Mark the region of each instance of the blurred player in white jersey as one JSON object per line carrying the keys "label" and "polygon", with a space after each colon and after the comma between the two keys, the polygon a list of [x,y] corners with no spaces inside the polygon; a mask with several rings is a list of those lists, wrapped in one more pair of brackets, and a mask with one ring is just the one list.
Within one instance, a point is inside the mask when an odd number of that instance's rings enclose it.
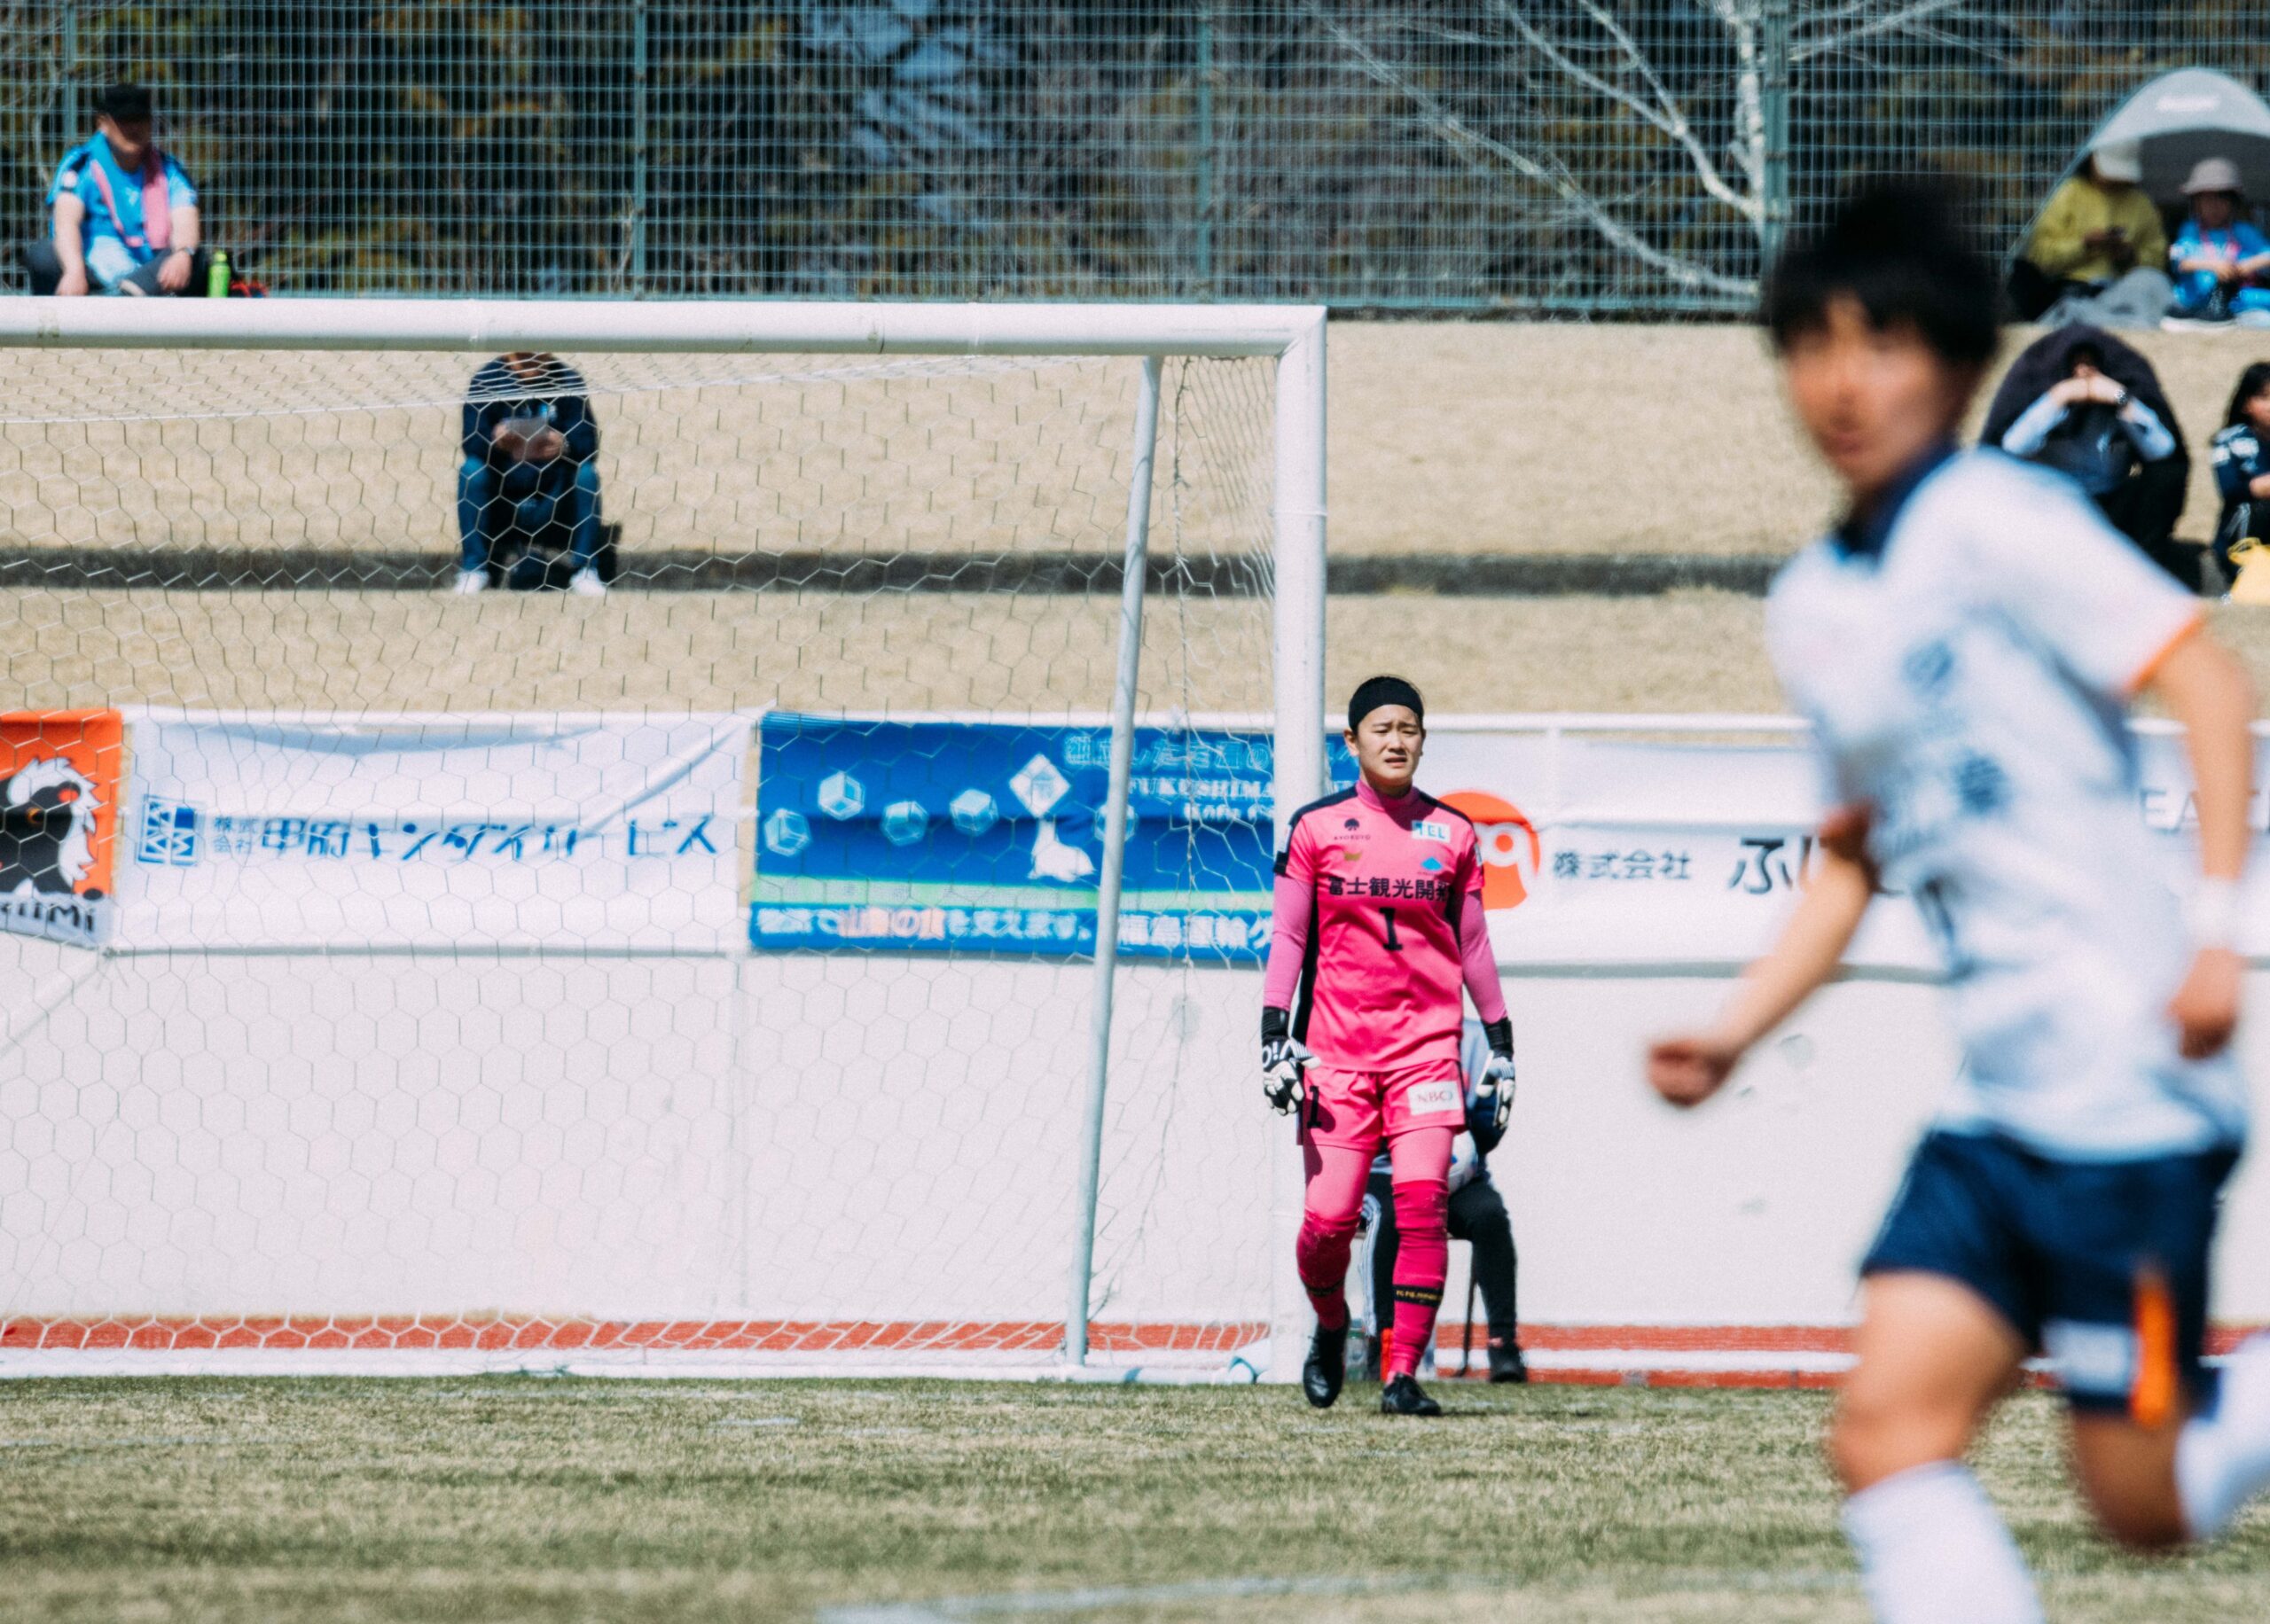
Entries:
{"label": "blurred player in white jersey", "polygon": [[[1863,1264],[1863,1324],[1829,1442],[1870,1602],[1886,1624],[2037,1620],[2040,1608],[2020,1555],[1961,1457],[2030,1353],[2045,1350],[2065,1387],[2080,1487],[2104,1528],[2127,1544],[2156,1549],[2218,1534],[2270,1476],[2270,1342],[2250,1342],[2217,1375],[2201,1362],[2216,1204],[2245,1134],[2245,1086],[2226,1051],[2240,1013],[2237,891],[2249,842],[2252,695],[2241,668],[2203,631],[2199,607],[2110,528],[2074,485],[1991,451],[1958,452],[1953,438],[1998,343],[1992,270],[1966,246],[1947,199],[1926,186],[1864,191],[1775,268],[1765,312],[1797,415],[1849,496],[1847,518],[1784,570],[1767,603],[1767,644],[1790,699],[1814,725],[1833,785],[1820,866],[1783,934],[1709,1030],[1658,1042],[1648,1058],[1655,1088],[1682,1106],[1707,1099],[1748,1050],[1830,976],[1879,888],[1914,896],[1938,938],[1964,1068]],[[2149,691],[2185,726],[2196,785],[2202,871],[2180,881],[2141,821],[2126,707]]]}

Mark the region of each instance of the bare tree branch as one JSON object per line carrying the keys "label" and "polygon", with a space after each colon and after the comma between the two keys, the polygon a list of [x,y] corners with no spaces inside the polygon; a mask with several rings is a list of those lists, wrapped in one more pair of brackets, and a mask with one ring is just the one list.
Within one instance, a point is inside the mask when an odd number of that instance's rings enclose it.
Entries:
{"label": "bare tree branch", "polygon": [[1674,142],[1687,153],[1701,184],[1707,193],[1752,223],[1762,218],[1762,202],[1756,193],[1754,173],[1752,195],[1744,196],[1727,183],[1693,129],[1679,102],[1663,85],[1648,59],[1625,29],[1594,0],[1577,0],[1582,9],[1615,43],[1648,87],[1653,99],[1645,98],[1585,67],[1530,22],[1520,5],[1509,0],[1494,0],[1495,8],[1530,45],[1571,80],[1621,105]]}
{"label": "bare tree branch", "polygon": [[[1792,63],[1836,52],[1864,38],[1911,28],[1915,24],[1947,12],[1963,9],[1966,0],[1912,0],[1907,4],[1846,29],[1792,45],[1790,55]],[[1871,8],[1868,0],[1855,0],[1836,11],[1806,20],[1809,27],[1841,22],[1863,14]]]}
{"label": "bare tree branch", "polygon": [[1303,11],[1356,59],[1374,80],[1401,96],[1426,114],[1438,137],[1452,144],[1486,153],[1516,174],[1550,188],[1581,219],[1611,245],[1684,285],[1747,298],[1757,293],[1754,281],[1732,277],[1659,250],[1609,213],[1560,166],[1547,164],[1472,128],[1433,95],[1392,66],[1314,0],[1304,0]]}

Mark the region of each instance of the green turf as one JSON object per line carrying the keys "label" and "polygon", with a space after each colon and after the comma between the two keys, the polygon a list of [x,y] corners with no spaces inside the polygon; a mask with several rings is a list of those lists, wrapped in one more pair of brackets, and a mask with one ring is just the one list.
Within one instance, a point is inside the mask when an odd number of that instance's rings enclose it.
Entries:
{"label": "green turf", "polygon": [[[443,1381],[215,1380],[0,1383],[0,1619],[719,1620],[896,1619],[1039,1616],[1090,1620],[1807,1620],[1862,1617],[1816,1441],[1825,1406],[1814,1394],[1443,1387],[1454,1413],[1435,1425],[1380,1418],[1357,1387],[1338,1411],[1316,1416],[1289,1391],[864,1383],[616,1383],[502,1378]],[[1984,1476],[2042,1573],[2054,1618],[2225,1620],[2270,1616],[2270,1518],[2206,1556],[2149,1566],[2120,1558],[2089,1535],[2070,1499],[2053,1403],[2034,1396],[2016,1402],[1983,1449]],[[1102,1589],[1014,1614],[987,1597]],[[1223,1587],[1258,1578],[1303,1586],[1289,1595]]]}

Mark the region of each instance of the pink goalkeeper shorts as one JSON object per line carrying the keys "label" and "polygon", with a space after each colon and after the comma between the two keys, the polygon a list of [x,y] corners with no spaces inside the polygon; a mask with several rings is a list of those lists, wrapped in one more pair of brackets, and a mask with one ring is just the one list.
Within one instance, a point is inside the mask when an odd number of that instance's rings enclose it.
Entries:
{"label": "pink goalkeeper shorts", "polygon": [[1308,1101],[1303,1113],[1304,1135],[1312,1143],[1368,1151],[1411,1128],[1427,1127],[1461,1128],[1464,1122],[1462,1075],[1456,1059],[1442,1059],[1389,1072],[1339,1070],[1311,1063],[1303,1075]]}

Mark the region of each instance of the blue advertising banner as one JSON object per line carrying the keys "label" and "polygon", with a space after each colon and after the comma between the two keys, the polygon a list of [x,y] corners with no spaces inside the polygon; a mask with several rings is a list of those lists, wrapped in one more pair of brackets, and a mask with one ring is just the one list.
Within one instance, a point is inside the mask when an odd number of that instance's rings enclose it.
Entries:
{"label": "blue advertising banner", "polygon": [[[1096,886],[1110,746],[1108,728],[859,721],[772,713],[762,723],[751,943],[758,949],[870,949],[1085,956],[1095,950]],[[1266,733],[1145,727],[1137,730],[1118,948],[1123,956],[1248,964],[1263,958],[1269,932],[1272,747]]]}

